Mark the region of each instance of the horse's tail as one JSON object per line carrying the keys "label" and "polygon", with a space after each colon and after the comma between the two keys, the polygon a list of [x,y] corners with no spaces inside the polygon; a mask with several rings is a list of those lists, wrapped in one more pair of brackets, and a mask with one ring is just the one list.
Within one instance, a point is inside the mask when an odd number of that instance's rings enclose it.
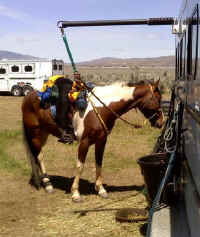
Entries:
{"label": "horse's tail", "polygon": [[[27,158],[31,165],[32,171],[32,175],[30,180],[30,184],[34,185],[37,189],[40,189],[41,185],[40,173],[39,164],[37,159],[37,155],[36,150],[33,145],[31,138],[29,134],[27,125],[24,123],[24,119],[22,119],[22,120],[23,138],[26,149],[26,154]],[[22,109],[22,114],[24,113],[23,108],[24,104],[23,102]]]}

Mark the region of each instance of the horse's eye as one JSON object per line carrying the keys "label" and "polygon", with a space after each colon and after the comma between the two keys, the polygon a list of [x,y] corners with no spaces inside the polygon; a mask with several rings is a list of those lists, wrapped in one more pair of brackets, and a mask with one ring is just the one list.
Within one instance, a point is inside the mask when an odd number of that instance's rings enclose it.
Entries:
{"label": "horse's eye", "polygon": [[162,115],[162,111],[160,110],[157,111],[158,116]]}

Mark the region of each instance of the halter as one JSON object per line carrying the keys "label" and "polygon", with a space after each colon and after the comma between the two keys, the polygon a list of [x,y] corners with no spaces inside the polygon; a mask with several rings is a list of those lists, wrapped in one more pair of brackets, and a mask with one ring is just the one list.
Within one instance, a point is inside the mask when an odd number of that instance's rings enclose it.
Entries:
{"label": "halter", "polygon": [[[161,113],[164,119],[164,114],[161,108],[159,109],[158,110],[158,111],[148,118],[145,119],[144,124],[145,126],[147,119],[150,121],[159,113],[157,112],[161,112]],[[151,84],[147,84],[149,85],[152,96],[150,100],[154,97],[155,97],[154,93],[153,92],[153,88]],[[144,106],[148,103],[150,102],[148,100],[143,106],[144,109]]]}
{"label": "halter", "polygon": [[164,119],[164,114],[161,108],[159,109],[158,110],[158,111],[148,118],[145,119],[144,124],[145,126],[147,119],[150,121],[156,116],[158,112],[161,112]]}

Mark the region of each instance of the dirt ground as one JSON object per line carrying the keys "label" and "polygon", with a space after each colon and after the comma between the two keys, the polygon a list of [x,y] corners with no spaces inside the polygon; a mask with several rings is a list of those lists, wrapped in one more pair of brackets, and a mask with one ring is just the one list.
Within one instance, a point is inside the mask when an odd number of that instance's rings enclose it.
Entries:
{"label": "dirt ground", "polygon": [[138,186],[137,178],[137,174],[127,170],[122,171],[131,179],[137,181],[124,185],[123,174],[121,173],[118,178],[114,177],[110,174],[106,176],[107,189],[109,192],[109,199],[104,200],[95,195],[93,184],[84,179],[81,181],[81,189],[84,201],[78,204],[71,201],[70,188],[72,181],[72,177],[69,170],[67,177],[61,176],[54,177],[53,183],[56,188],[54,194],[47,194],[43,190],[37,191],[27,184],[27,178],[14,177],[10,175],[3,174],[3,179],[0,180],[1,191],[0,204],[0,236],[10,236],[14,237],[27,236],[91,236],[128,236],[127,232],[132,234],[136,232],[140,233],[138,228],[144,223],[125,223],[121,224],[115,220],[115,213],[119,208],[136,207],[146,207],[144,197],[140,192],[142,188],[142,181]]}
{"label": "dirt ground", "polygon": [[[147,154],[151,151],[153,142],[148,132],[132,133],[127,130],[127,135],[123,135],[124,143],[123,143],[119,134],[119,129],[124,129],[123,125],[119,125],[123,127],[116,128],[112,139],[109,143],[105,155],[107,160],[104,165],[104,183],[109,195],[109,199],[103,199],[97,196],[94,187],[95,168],[94,162],[89,156],[80,184],[80,191],[84,201],[80,203],[72,203],[70,190],[73,178],[75,159],[71,157],[77,149],[77,145],[72,145],[72,148],[66,148],[66,145],[58,144],[56,138],[50,137],[46,150],[49,157],[46,162],[48,173],[51,178],[54,188],[54,193],[48,195],[43,189],[37,190],[29,184],[30,172],[26,176],[18,170],[14,172],[6,169],[0,169],[0,236],[13,237],[52,237],[56,236],[75,237],[116,237],[143,236],[146,224],[145,222],[123,223],[116,221],[115,216],[117,210],[124,208],[146,208],[147,204],[143,192],[144,184],[140,169],[137,164],[137,159],[142,155]],[[0,96],[0,132],[11,130],[21,130],[21,114],[20,109],[22,98],[17,98],[6,96]],[[22,141],[22,134],[14,142],[8,141],[3,150],[18,162],[25,162],[25,158]],[[131,161],[127,159],[127,164],[121,160],[124,157],[132,157]],[[130,141],[130,137],[138,141],[138,144]],[[119,163],[112,161],[113,157],[119,160]],[[146,140],[142,139],[139,141],[142,136],[147,136]],[[68,157],[66,157],[66,151],[68,151]]]}

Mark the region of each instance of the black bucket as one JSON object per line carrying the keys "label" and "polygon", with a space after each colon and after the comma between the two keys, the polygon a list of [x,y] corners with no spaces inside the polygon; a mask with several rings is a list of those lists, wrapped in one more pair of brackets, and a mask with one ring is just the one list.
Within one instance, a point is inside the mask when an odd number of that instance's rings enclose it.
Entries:
{"label": "black bucket", "polygon": [[150,205],[151,205],[156,195],[161,182],[164,176],[168,165],[170,154],[168,153],[156,153],[154,154],[148,155],[143,157],[138,160],[138,164],[140,165],[141,171],[144,177],[145,186],[147,191],[147,199]]}

